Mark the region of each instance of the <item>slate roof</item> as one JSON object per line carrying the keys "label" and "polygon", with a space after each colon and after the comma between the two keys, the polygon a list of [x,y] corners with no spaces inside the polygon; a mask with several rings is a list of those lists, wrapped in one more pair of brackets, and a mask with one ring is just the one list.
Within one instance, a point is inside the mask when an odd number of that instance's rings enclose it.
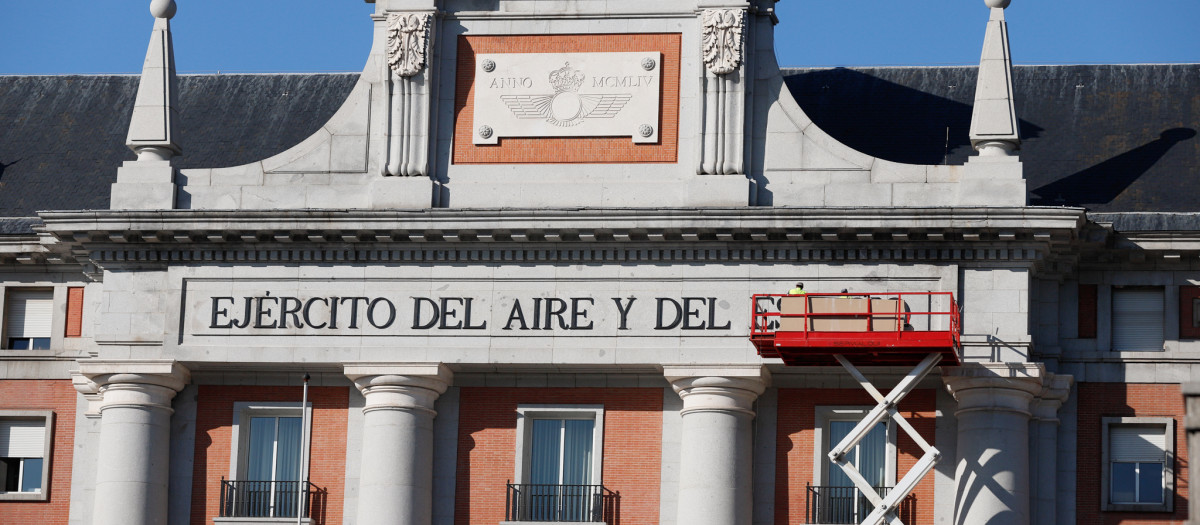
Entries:
{"label": "slate roof", "polygon": [[[135,75],[108,75],[104,76],[0,76],[0,217],[28,217],[40,210],[108,209],[111,186],[121,162],[136,158],[124,144],[139,78]],[[295,145],[319,129],[339,108],[357,80],[358,74],[276,74],[268,75],[180,75],[179,84],[180,119],[178,132],[182,140],[183,155],[175,160],[180,168],[233,166],[264,159]]]}
{"label": "slate roof", "polygon": [[[1016,66],[1013,81],[1024,140],[1021,151],[1032,205],[1084,206],[1095,212],[1167,212],[1200,211],[1200,83],[1200,64],[1160,65]],[[30,217],[39,209],[107,209],[111,184],[122,161],[134,159],[124,142],[138,77],[124,76],[0,76],[0,217]],[[962,164],[971,153],[968,134],[975,79],[975,67],[893,67],[885,68],[785,69],[785,80],[794,97],[817,124],[835,138],[867,154],[894,161],[923,164]],[[181,75],[180,80],[182,156],[178,161],[179,168],[235,166],[269,157],[303,140],[325,123],[340,106],[358,78],[357,74],[273,74],[269,75]]]}
{"label": "slate roof", "polygon": [[[1094,212],[1163,212],[1200,211],[1200,138],[1195,137],[1200,123],[1200,64],[1149,65],[1014,66],[1013,85],[1023,141],[1019,157],[1023,160],[1031,205],[1085,207]],[[813,121],[836,139],[867,154],[894,161],[921,164],[963,164],[973,152],[968,137],[975,87],[976,67],[891,67],[885,68],[788,69],[783,72],[790,91]]]}

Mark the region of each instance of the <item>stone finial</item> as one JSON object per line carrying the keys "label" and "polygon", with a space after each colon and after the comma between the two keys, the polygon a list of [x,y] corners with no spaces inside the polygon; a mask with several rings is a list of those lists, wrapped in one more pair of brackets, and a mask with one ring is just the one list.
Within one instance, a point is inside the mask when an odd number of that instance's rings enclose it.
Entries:
{"label": "stone finial", "polygon": [[182,153],[176,138],[176,122],[178,118],[177,84],[169,19],[176,13],[176,3],[172,0],[151,0],[150,11],[155,20],[130,123],[126,145],[137,154],[139,160],[163,161]]}
{"label": "stone finial", "polygon": [[1004,10],[1011,0],[985,0],[985,4],[992,10],[987,27],[978,74],[975,100],[970,130],[970,137],[972,144],[981,156],[1006,156],[1019,149],[1020,141],[1018,122],[1015,111],[1012,82],[1012,64]]}

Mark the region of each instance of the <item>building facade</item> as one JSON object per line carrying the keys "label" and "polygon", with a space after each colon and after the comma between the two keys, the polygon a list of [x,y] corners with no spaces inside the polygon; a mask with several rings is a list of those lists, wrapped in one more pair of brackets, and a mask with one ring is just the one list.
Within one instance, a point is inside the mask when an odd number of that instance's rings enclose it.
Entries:
{"label": "building facade", "polygon": [[[0,522],[197,525],[262,523],[468,525],[563,522],[713,525],[828,523],[1183,523],[1189,519],[1189,447],[1183,385],[1200,376],[1200,224],[1191,187],[1148,185],[1149,177],[1194,180],[1200,171],[1195,132],[1200,66],[1012,67],[1002,0],[988,0],[980,68],[786,70],[775,64],[773,0],[715,2],[378,0],[369,25],[374,46],[361,75],[176,77],[170,29],[175,2],[157,0],[145,69],[140,77],[0,78],[9,132],[0,139],[5,164],[0,259],[4,351],[0,349]],[[819,301],[885,310],[832,310],[830,320],[865,323],[818,344]],[[888,341],[925,333],[953,334],[942,348],[918,347],[902,359]],[[806,294],[800,329],[788,328],[784,293],[802,283]],[[103,125],[116,118],[133,159]],[[803,333],[805,342],[779,343],[788,331]],[[233,107],[227,93],[244,93],[247,105]],[[765,330],[773,343],[751,342]]]}

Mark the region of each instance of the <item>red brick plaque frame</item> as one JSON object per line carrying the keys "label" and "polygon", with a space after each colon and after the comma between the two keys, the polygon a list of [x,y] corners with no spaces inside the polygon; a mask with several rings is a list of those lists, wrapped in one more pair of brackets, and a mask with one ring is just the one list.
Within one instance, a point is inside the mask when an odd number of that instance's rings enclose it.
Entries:
{"label": "red brick plaque frame", "polygon": [[[601,34],[478,36],[458,36],[453,164],[595,163],[675,163],[677,159],[681,35],[676,33],[655,34]],[[634,52],[659,51],[663,57],[662,71],[659,144],[633,144],[630,137],[571,137],[501,138],[498,145],[475,145],[472,138],[475,65],[475,53],[562,53],[585,52]]]}

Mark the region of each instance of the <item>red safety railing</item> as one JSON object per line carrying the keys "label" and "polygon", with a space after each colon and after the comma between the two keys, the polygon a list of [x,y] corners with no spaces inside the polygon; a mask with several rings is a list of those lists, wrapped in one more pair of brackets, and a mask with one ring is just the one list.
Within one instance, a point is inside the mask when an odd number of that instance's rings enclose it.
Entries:
{"label": "red safety railing", "polygon": [[944,364],[958,364],[961,344],[961,313],[951,292],[896,292],[891,293],[813,293],[802,295],[774,294],[755,294],[752,300],[752,322],[750,338],[763,357],[780,357],[788,364],[827,365],[833,363],[832,354],[841,354],[859,364],[900,364],[918,360],[929,353],[942,353],[950,360]]}

